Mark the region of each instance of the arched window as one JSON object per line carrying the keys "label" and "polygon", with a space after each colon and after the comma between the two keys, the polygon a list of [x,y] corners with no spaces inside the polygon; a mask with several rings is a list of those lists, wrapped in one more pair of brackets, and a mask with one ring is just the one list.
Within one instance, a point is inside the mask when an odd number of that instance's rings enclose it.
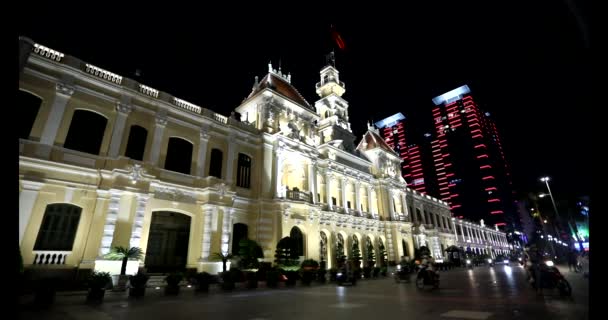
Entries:
{"label": "arched window", "polygon": [[67,251],[71,251],[77,230],[82,209],[74,205],[61,203],[47,205],[42,223],[34,246],[34,250]]}
{"label": "arched window", "polygon": [[127,157],[136,160],[143,161],[143,159],[146,143],[148,133],[146,129],[142,127],[137,125],[132,125],[130,129],[125,155]]}
{"label": "arched window", "polygon": [[24,139],[29,139],[30,134],[33,126],[38,114],[42,101],[40,98],[30,93],[25,91],[19,90],[17,98],[17,108],[19,116],[18,124],[19,132],[19,138]]}
{"label": "arched window", "polygon": [[175,137],[169,138],[167,151],[164,169],[169,170],[186,174],[190,174],[191,166],[191,162],[193,149],[193,145],[189,142],[181,138]]}
{"label": "arched window", "polygon": [[290,237],[292,240],[293,246],[292,250],[294,250],[295,254],[293,255],[298,256],[303,256],[304,254],[304,242],[303,235],[301,231],[298,227],[292,227],[292,228],[290,232]]}
{"label": "arched window", "polygon": [[246,188],[250,188],[251,168],[251,158],[245,154],[239,153],[238,158],[237,182],[238,187]]}
{"label": "arched window", "polygon": [[237,223],[233,225],[232,239],[232,254],[236,254],[235,255],[239,253],[239,245],[240,241],[244,239],[248,239],[248,226],[245,224],[239,223]]}
{"label": "arched window", "polygon": [[64,145],[64,148],[83,152],[98,155],[100,151],[101,146],[104,136],[107,123],[107,119],[99,114],[88,110],[75,110],[72,119]]}
{"label": "arched window", "polygon": [[210,164],[209,171],[209,176],[213,176],[220,179],[222,178],[222,167],[223,155],[221,150],[215,148],[211,150]]}

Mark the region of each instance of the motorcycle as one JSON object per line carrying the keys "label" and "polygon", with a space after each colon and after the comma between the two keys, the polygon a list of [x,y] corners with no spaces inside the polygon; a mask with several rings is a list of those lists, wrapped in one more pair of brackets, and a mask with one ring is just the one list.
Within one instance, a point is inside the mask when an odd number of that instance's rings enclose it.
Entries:
{"label": "motorcycle", "polygon": [[493,267],[495,264],[493,260],[491,259],[487,259],[488,265],[489,267]]}
{"label": "motorcycle", "polygon": [[[572,292],[571,287],[569,283],[554,264],[552,260],[547,260],[539,265],[540,271],[540,282],[542,289],[558,289],[561,296],[571,296]],[[531,270],[529,270],[529,280],[533,288],[537,289],[538,284],[535,278],[535,273],[533,269],[535,267],[531,267]]]}
{"label": "motorcycle", "polygon": [[353,271],[348,271],[344,268],[338,272],[336,276],[337,285],[340,286],[344,285],[345,283],[353,286],[357,286],[356,285],[357,280]]}
{"label": "motorcycle", "polygon": [[411,277],[411,273],[412,273],[409,267],[409,266],[406,265],[402,267],[401,265],[397,265],[397,269],[394,273],[394,278],[396,283],[398,283],[401,281],[410,282]]}
{"label": "motorcycle", "polygon": [[418,289],[423,289],[425,285],[432,285],[436,290],[439,286],[439,273],[438,273],[434,271],[430,270],[429,271],[427,266],[421,266],[419,271],[418,272],[416,280],[416,285]]}
{"label": "motorcycle", "polygon": [[473,265],[471,260],[470,259],[466,259],[466,267],[472,269],[473,269]]}
{"label": "motorcycle", "polygon": [[525,264],[525,263],[521,257],[519,257],[518,260],[520,265],[524,266]]}

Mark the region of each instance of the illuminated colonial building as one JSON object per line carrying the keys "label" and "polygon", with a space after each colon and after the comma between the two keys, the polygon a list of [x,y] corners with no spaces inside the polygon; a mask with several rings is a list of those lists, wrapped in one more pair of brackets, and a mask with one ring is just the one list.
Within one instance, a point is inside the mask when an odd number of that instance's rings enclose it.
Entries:
{"label": "illuminated colonial building", "polygon": [[[262,245],[266,261],[273,261],[277,242],[288,235],[296,239],[302,257],[326,261],[329,268],[336,266],[336,249],[344,247],[344,254],[350,255],[352,246],[359,245],[365,266],[368,250],[373,250],[378,258],[380,247],[384,247],[389,260],[398,261],[402,255],[413,256],[415,248],[426,245],[435,257],[442,258],[444,248],[453,245],[499,250],[507,249],[503,233],[453,220],[447,203],[408,189],[400,173],[400,158],[371,127],[357,144],[349,123],[348,102],[342,98],[346,87],[331,64],[320,71],[320,81],[316,86],[320,99],[311,106],[291,84],[291,77],[268,65],[268,72],[259,82],[257,77],[251,93],[235,110],[241,118],[227,117],[54,50],[21,38],[19,96],[22,126],[26,128],[19,144],[20,209],[19,236],[20,248],[26,267],[35,268],[97,269],[118,273],[120,262],[103,259],[113,246],[140,247],[145,253],[144,260],[129,262],[128,273],[134,273],[138,266],[159,272],[173,268],[192,268],[215,272],[222,266],[211,258],[214,252],[233,252],[233,245],[246,236]],[[472,230],[477,230],[480,241],[476,241]]]}

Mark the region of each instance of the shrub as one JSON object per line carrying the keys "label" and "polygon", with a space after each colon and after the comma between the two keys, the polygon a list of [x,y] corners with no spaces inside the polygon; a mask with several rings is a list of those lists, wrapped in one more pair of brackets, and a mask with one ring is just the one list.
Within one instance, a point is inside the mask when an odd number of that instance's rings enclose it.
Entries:
{"label": "shrub", "polygon": [[170,286],[174,287],[178,286],[181,281],[182,281],[183,277],[182,273],[172,273],[165,277],[166,284],[167,282],[168,286]]}
{"label": "shrub", "polygon": [[94,271],[89,277],[87,280],[87,284],[90,289],[104,289],[111,283],[112,279],[110,273],[106,272],[98,272]]}
{"label": "shrub", "polygon": [[327,270],[326,270],[323,268],[317,270],[317,281],[319,281],[321,283],[325,283],[326,281],[326,276]]}
{"label": "shrub", "polygon": [[147,282],[149,278],[149,276],[143,273],[138,272],[137,274],[129,277],[130,283],[132,287],[137,288],[145,288]]}
{"label": "shrub", "polygon": [[313,259],[305,259],[301,264],[301,268],[306,270],[307,269],[315,269],[315,270],[319,268],[319,263]]}
{"label": "shrub", "polygon": [[363,268],[363,274],[366,279],[371,278],[371,276],[372,268],[368,266]]}

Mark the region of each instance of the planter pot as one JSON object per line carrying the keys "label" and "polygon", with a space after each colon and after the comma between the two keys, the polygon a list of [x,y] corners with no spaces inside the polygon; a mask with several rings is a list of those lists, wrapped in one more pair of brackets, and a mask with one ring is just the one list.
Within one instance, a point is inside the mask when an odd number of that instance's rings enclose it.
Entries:
{"label": "planter pot", "polygon": [[145,294],[145,287],[133,287],[129,289],[129,296],[132,297],[143,297]]}
{"label": "planter pot", "polygon": [[126,291],[127,287],[127,283],[129,279],[130,278],[126,275],[113,275],[112,278],[113,287],[112,291]]}
{"label": "planter pot", "polygon": [[267,280],[266,282],[266,286],[270,288],[276,288],[278,285],[278,281],[272,280]]}
{"label": "planter pot", "polygon": [[209,292],[209,284],[207,283],[203,284],[197,284],[196,287],[196,292]]}
{"label": "planter pot", "polygon": [[178,295],[180,291],[180,289],[179,285],[167,285],[164,290],[165,291],[165,295]]}
{"label": "planter pot", "polygon": [[86,302],[102,302],[104,298],[105,294],[105,289],[103,288],[90,288],[88,292],[86,300],[88,301]]}
{"label": "planter pot", "polygon": [[258,288],[258,282],[256,278],[254,282],[254,280],[248,281],[247,282],[247,288],[249,289],[253,289]]}
{"label": "planter pot", "polygon": [[223,282],[221,286],[223,290],[229,291],[234,289],[235,287],[235,283],[233,282]]}

